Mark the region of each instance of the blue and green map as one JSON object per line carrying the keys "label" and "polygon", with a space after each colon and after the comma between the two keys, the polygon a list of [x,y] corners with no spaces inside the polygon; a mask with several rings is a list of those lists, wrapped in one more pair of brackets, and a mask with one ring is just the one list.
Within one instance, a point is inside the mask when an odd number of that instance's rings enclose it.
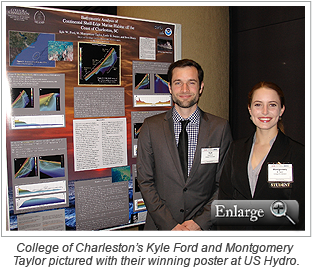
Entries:
{"label": "blue and green map", "polygon": [[13,31],[9,31],[9,42],[10,62],[10,66],[20,66],[55,67],[55,61],[48,61],[48,41],[54,41],[55,37],[54,34],[40,33],[27,32]]}

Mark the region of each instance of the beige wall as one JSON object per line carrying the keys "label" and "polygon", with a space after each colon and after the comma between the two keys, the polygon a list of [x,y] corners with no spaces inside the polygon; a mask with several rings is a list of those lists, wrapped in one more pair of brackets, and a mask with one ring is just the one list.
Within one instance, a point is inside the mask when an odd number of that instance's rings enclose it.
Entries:
{"label": "beige wall", "polygon": [[216,6],[212,7],[208,6],[193,7],[187,6],[176,7],[150,6],[134,6],[130,7],[118,6],[116,15],[136,18],[166,22],[182,24],[182,58],[190,58],[196,61],[202,66],[205,75],[204,80],[205,86],[203,94],[198,105],[204,110],[227,119],[229,114],[229,15],[227,6],[222,7]]}

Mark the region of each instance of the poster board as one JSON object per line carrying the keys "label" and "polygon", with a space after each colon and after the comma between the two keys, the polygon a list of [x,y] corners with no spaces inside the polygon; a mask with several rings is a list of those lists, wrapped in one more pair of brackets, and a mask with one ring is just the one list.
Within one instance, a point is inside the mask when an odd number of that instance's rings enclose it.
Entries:
{"label": "poster board", "polygon": [[174,61],[180,58],[181,26],[177,24],[142,20],[122,17],[47,8],[6,6],[6,50],[5,55],[6,63],[2,83],[2,106],[6,121],[5,126],[8,203],[8,222],[9,230],[96,230],[117,228],[145,223],[145,207],[136,183],[136,161],[137,139],[144,118],[171,108],[172,102],[167,85],[167,67]]}

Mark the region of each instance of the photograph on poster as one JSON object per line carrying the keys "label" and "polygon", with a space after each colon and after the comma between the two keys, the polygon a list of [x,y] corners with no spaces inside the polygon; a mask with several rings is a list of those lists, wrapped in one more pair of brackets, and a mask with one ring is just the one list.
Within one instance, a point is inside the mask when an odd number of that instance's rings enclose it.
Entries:
{"label": "photograph on poster", "polygon": [[10,66],[33,67],[55,67],[55,62],[49,60],[48,55],[48,42],[55,40],[55,34],[43,33],[26,32],[18,31],[9,31],[10,55]]}
{"label": "photograph on poster", "polygon": [[130,166],[121,166],[119,167],[115,167],[111,168],[112,177],[112,181],[113,183],[117,182],[121,182],[124,181],[129,182],[131,178],[131,173]]}
{"label": "photograph on poster", "polygon": [[169,54],[173,53],[173,41],[172,39],[158,38],[158,39],[157,43],[158,41],[157,48],[159,53],[171,53]]}
{"label": "photograph on poster", "polygon": [[48,41],[48,59],[51,61],[73,61],[73,42],[57,41]]}

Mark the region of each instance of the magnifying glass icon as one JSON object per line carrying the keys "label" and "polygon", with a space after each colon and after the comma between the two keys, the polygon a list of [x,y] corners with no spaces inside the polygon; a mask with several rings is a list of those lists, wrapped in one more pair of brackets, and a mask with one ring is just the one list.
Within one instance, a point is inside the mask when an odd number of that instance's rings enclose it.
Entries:
{"label": "magnifying glass icon", "polygon": [[290,222],[294,225],[296,225],[296,223],[286,214],[287,212],[287,204],[285,202],[278,200],[276,200],[271,204],[270,209],[271,213],[276,217],[283,217],[283,216],[287,217]]}

